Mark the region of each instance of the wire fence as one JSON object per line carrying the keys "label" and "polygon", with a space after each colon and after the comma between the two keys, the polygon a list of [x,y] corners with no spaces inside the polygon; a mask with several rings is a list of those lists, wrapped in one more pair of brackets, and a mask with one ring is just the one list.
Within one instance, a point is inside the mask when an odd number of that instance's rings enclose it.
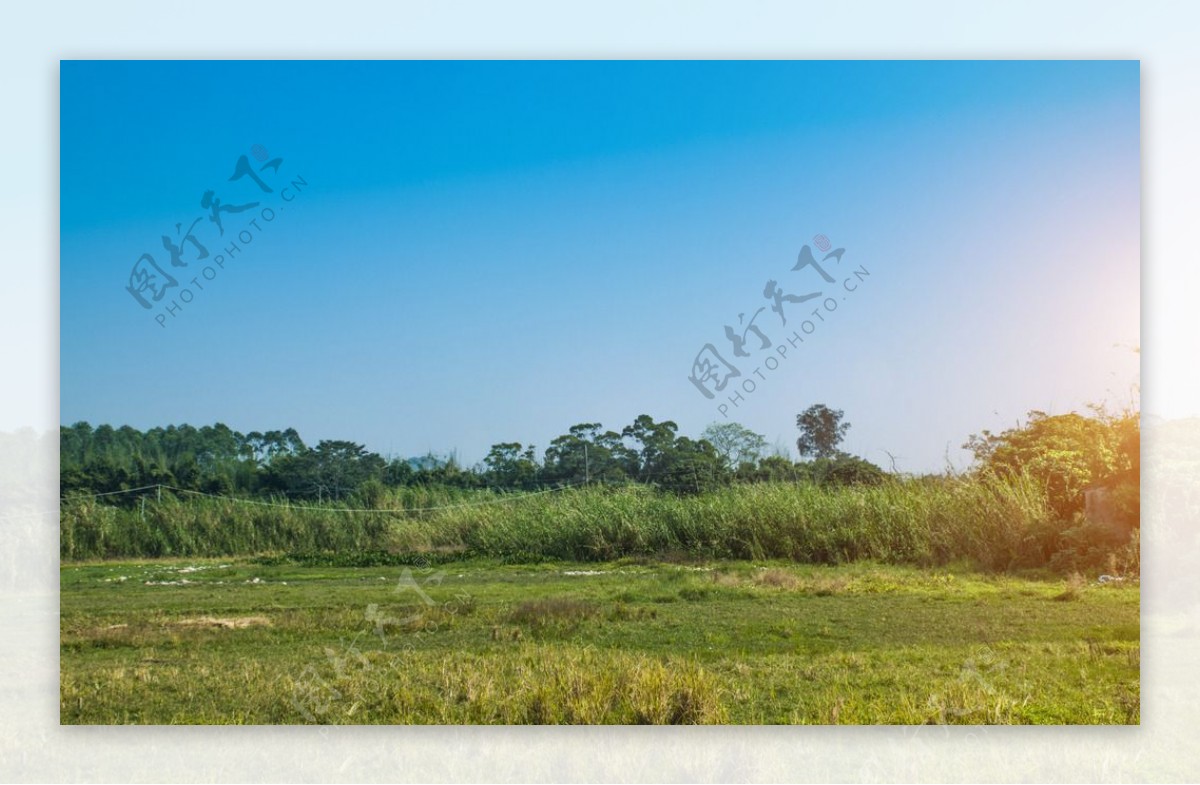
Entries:
{"label": "wire fence", "polygon": [[291,502],[287,501],[283,503],[257,500],[193,490],[165,484],[158,484],[102,493],[75,492],[61,498],[64,503],[74,498],[97,498],[148,492],[152,491],[160,495],[163,490],[238,504],[302,511],[341,512],[355,514],[398,514],[430,512],[510,503],[524,499],[559,492],[584,485],[584,481],[572,481],[553,488],[518,494],[507,494],[496,498],[469,502],[412,508],[402,507],[365,508],[333,506],[316,503]]}
{"label": "wire fence", "polygon": [[[637,476],[618,479],[601,476],[582,477],[558,483],[555,487],[520,493],[504,493],[495,498],[421,507],[349,507],[309,501],[267,501],[226,494],[218,494],[161,483],[99,493],[73,491],[61,497],[60,503],[82,498],[95,499],[143,494],[143,499],[152,493],[161,501],[162,491],[168,491],[182,495],[216,500],[240,505],[313,512],[339,512],[351,514],[381,514],[398,515],[433,512],[507,504],[587,486],[615,488],[637,485],[649,486],[656,481],[686,479],[695,481],[698,489],[705,481],[713,481],[715,477],[700,477],[702,473],[691,467],[682,467],[656,472],[639,472]],[[494,488],[462,489],[468,493],[496,492]]]}

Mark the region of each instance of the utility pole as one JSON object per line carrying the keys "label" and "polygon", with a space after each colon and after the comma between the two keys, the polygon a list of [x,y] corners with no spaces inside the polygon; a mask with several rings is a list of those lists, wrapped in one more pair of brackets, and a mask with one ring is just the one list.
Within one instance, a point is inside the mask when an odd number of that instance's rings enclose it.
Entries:
{"label": "utility pole", "polygon": [[145,517],[145,496],[143,495],[140,500],[140,509],[141,507],[140,514],[141,519],[144,523]]}
{"label": "utility pole", "polygon": [[590,485],[590,464],[588,454],[588,447],[586,442],[584,442],[585,464],[585,485]]}

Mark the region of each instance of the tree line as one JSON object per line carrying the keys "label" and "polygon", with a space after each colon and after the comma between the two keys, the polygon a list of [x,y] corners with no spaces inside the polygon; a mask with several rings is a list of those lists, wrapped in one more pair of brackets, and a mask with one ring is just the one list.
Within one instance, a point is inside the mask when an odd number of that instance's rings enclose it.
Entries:
{"label": "tree line", "polygon": [[421,485],[525,491],[582,483],[642,483],[678,493],[698,492],[730,482],[799,481],[847,483],[882,481],[884,474],[877,466],[835,450],[848,426],[823,431],[820,423],[801,425],[800,452],[812,460],[796,462],[781,454],[768,454],[766,438],[736,423],[712,424],[697,440],[680,434],[676,423],[642,414],[622,430],[605,429],[600,423],[579,423],[551,441],[541,455],[535,446],[510,441],[493,445],[481,464],[463,468],[454,455],[387,459],[360,444],[343,440],[323,440],[308,446],[295,429],[242,433],[220,423],[199,428],[188,425],[158,427],[145,430],[82,422],[60,428],[60,479],[62,492],[106,493],[159,484],[218,495],[281,496],[296,500],[335,501],[373,488]]}
{"label": "tree line", "polygon": [[[841,485],[880,484],[890,476],[879,467],[839,448],[850,427],[842,412],[817,403],[796,416],[798,462],[769,449],[765,438],[737,423],[713,423],[696,439],[679,434],[677,423],[643,414],[619,430],[606,429],[599,423],[579,423],[552,440],[544,450],[515,441],[494,444],[479,465],[462,467],[454,455],[388,459],[350,440],[323,440],[310,447],[295,430],[241,433],[221,424],[197,428],[189,425],[139,429],[78,423],[60,430],[60,480],[63,494],[116,492],[145,486],[164,485],[211,494],[286,498],[299,501],[341,501],[352,495],[368,503],[390,487],[421,486],[469,490],[530,491],[577,484],[645,484],[678,494],[698,493],[732,483],[784,482]],[[1140,421],[1137,412],[1109,413],[1097,407],[1089,415],[1030,412],[1027,421],[1000,433],[981,431],[962,445],[976,457],[971,473],[1004,477],[1027,475],[1040,482],[1060,519],[1082,511],[1088,489],[1105,486],[1126,520],[1137,523],[1140,497]]]}

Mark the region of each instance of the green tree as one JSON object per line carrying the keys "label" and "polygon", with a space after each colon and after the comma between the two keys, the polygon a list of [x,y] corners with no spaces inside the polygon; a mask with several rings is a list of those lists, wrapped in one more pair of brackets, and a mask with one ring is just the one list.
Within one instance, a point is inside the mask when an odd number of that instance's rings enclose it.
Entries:
{"label": "green tree", "polygon": [[353,442],[338,440],[323,440],[314,448],[279,456],[269,466],[269,485],[295,497],[314,499],[320,501],[342,499],[368,480],[382,478],[386,463],[382,457]]}
{"label": "green tree", "polygon": [[623,444],[621,435],[612,431],[603,432],[601,423],[581,423],[571,427],[567,434],[554,438],[545,452],[543,474],[546,479],[558,482],[576,482],[587,479],[594,481],[619,481],[627,478],[627,470],[636,459],[632,451]]}
{"label": "green tree", "polygon": [[666,450],[659,460],[660,471],[654,481],[662,488],[678,493],[700,493],[724,483],[728,475],[714,446],[706,440],[693,440],[686,437],[678,437]]}
{"label": "green tree", "polygon": [[666,490],[677,492],[690,492],[699,491],[724,481],[726,475],[715,447],[705,439],[695,440],[677,436],[678,425],[671,421],[655,422],[651,416],[642,414],[622,431],[622,436],[634,444],[629,449],[633,465],[629,474],[643,482],[652,483]]}
{"label": "green tree", "polygon": [[672,470],[669,459],[676,437],[678,426],[672,421],[657,423],[648,415],[643,414],[638,416],[632,425],[623,428],[622,436],[636,445],[633,449],[636,457],[636,466],[633,474],[639,479],[645,481],[668,473]]}
{"label": "green tree", "polygon": [[382,479],[385,484],[392,487],[405,486],[411,484],[414,478],[415,472],[410,461],[397,458],[393,458],[387,465],[384,470]]}
{"label": "green tree", "polygon": [[730,471],[736,471],[744,464],[755,465],[760,459],[767,446],[766,438],[735,422],[712,423],[702,432],[702,438],[712,444],[718,455],[724,468]]}
{"label": "green tree", "polygon": [[528,489],[536,484],[539,468],[535,456],[535,447],[531,445],[526,448],[520,442],[494,444],[484,460],[487,470],[488,483],[497,487],[515,489]]}
{"label": "green tree", "polygon": [[838,447],[843,440],[850,427],[849,423],[843,423],[844,411],[831,409],[823,404],[817,404],[810,407],[796,417],[796,424],[801,433],[797,441],[797,448],[800,456],[811,456],[818,459],[831,459],[837,456],[839,452]]}

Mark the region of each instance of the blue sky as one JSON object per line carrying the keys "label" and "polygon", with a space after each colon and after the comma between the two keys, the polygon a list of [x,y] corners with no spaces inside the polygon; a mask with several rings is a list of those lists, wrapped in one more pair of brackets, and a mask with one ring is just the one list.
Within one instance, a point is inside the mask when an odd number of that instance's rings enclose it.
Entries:
{"label": "blue sky", "polygon": [[[242,431],[296,427],[305,439],[348,438],[395,456],[455,450],[471,464],[499,441],[545,444],[576,422],[598,422],[617,430],[642,413],[676,421],[689,436],[724,418],[717,408],[745,380],[756,384],[727,415],[784,446],[795,441],[794,415],[814,402],[843,409],[852,427],[845,448],[882,464],[920,472],[966,461],[959,446],[971,432],[1009,426],[1030,409],[1067,412],[1097,401],[1125,402],[1138,378],[1139,306],[1139,68],[1137,62],[293,62],[63,62],[61,69],[61,420],[136,426],[222,422]],[[769,309],[756,318],[773,346],[735,359],[723,328],[770,305],[762,293],[768,279],[797,295],[821,289],[823,296],[790,310],[787,330]],[[694,357],[709,342],[744,373],[710,401],[688,381]],[[147,252],[180,284],[146,310],[126,290],[132,267]],[[846,251],[827,285],[811,270],[791,271],[801,248],[820,233]],[[769,373],[761,364],[830,295],[838,307]],[[185,245],[186,268],[170,267],[160,238],[199,219],[193,234],[211,253],[205,260]],[[260,168],[253,146],[283,163],[260,174],[270,194],[246,179],[228,181],[240,156]],[[228,206],[258,201],[258,207],[223,217],[223,237],[199,202],[210,189]],[[253,238],[208,279],[202,273],[242,229]],[[840,285],[859,266],[871,273],[852,294]],[[194,289],[172,316],[161,309]],[[246,226],[267,207],[275,220]]]}

